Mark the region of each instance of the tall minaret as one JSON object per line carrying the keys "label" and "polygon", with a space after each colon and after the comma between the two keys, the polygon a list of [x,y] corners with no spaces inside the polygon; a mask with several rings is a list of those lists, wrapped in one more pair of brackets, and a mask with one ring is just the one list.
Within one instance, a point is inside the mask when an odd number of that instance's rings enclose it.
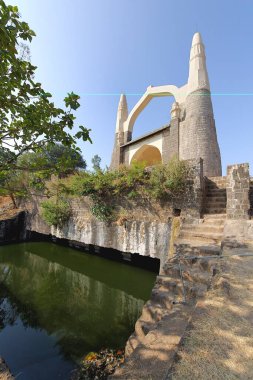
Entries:
{"label": "tall minaret", "polygon": [[117,116],[116,123],[116,133],[119,132],[123,131],[123,125],[126,120],[127,120],[128,114],[128,107],[126,97],[124,94],[121,94],[118,106]]}
{"label": "tall minaret", "polygon": [[118,106],[115,135],[115,139],[111,162],[110,169],[114,169],[118,168],[118,167],[122,161],[121,156],[120,146],[131,140],[131,135],[130,137],[129,133],[124,132],[124,122],[127,120],[128,116],[128,109],[126,97],[124,94],[121,94]]}
{"label": "tall minaret", "polygon": [[195,33],[193,37],[191,50],[190,53],[189,71],[188,84],[188,93],[192,92],[198,89],[202,89],[204,88],[210,91],[210,87],[206,64],[205,50],[200,33]]}
{"label": "tall minaret", "polygon": [[189,74],[187,88],[187,97],[185,103],[185,120],[180,123],[180,142],[179,151],[180,159],[203,158],[204,176],[221,176],[221,163],[220,152],[217,139],[215,123],[211,98],[209,81],[206,64],[205,50],[200,33],[195,33],[193,37],[189,65]]}

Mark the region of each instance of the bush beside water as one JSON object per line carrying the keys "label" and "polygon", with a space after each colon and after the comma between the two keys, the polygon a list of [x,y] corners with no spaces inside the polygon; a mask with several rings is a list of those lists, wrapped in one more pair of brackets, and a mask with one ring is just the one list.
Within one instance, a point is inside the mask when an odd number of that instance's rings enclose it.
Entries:
{"label": "bush beside water", "polygon": [[[123,166],[116,170],[112,171],[100,169],[94,172],[79,172],[66,178],[55,180],[55,183],[51,182],[48,187],[48,194],[53,198],[41,204],[43,209],[42,216],[49,225],[61,225],[68,220],[71,214],[68,201],[70,198],[83,196],[87,196],[92,200],[91,213],[98,219],[104,221],[111,221],[116,219],[116,206],[119,198],[134,199],[142,199],[144,198],[156,201],[167,200],[177,197],[183,192],[186,186],[189,172],[187,162],[173,159],[166,165],[159,165],[147,169],[145,163],[135,163],[129,167]],[[60,197],[60,201],[56,200]]]}

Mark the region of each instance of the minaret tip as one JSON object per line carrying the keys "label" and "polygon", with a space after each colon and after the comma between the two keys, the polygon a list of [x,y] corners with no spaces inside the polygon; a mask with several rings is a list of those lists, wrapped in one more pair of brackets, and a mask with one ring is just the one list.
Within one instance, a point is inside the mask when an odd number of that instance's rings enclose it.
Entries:
{"label": "minaret tip", "polygon": [[193,37],[192,42],[192,46],[196,44],[203,44],[201,36],[202,35],[198,32],[196,32]]}
{"label": "minaret tip", "polygon": [[198,32],[193,36],[191,49],[190,54],[189,75],[188,80],[188,93],[190,93],[200,89],[205,89],[210,90],[210,86],[208,76],[206,65],[205,49],[204,45],[202,41],[201,34]]}
{"label": "minaret tip", "polygon": [[118,107],[119,111],[121,109],[127,109],[127,102],[126,95],[122,93],[120,96],[120,98]]}
{"label": "minaret tip", "polygon": [[123,127],[123,123],[127,120],[128,114],[128,108],[126,96],[125,94],[121,94],[118,106],[117,119],[116,126],[116,130],[117,132],[121,130]]}

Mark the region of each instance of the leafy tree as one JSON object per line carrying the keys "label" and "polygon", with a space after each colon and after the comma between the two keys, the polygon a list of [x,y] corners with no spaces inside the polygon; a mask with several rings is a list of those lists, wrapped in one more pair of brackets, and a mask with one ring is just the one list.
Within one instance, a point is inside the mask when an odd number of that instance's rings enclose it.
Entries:
{"label": "leafy tree", "polygon": [[67,147],[61,144],[56,144],[54,145],[50,145],[43,149],[41,153],[45,156],[45,158],[48,163],[48,165],[54,168],[59,172],[63,174],[69,174],[73,173],[76,169],[86,169],[87,165],[81,154],[77,151],[70,147]]}
{"label": "leafy tree", "polygon": [[[74,174],[79,169],[86,169],[86,163],[80,153],[70,147],[68,147],[59,144],[51,145],[45,147],[38,152],[25,152],[17,159],[16,166],[16,170],[0,170],[0,195],[9,195],[11,198],[15,207],[16,207],[15,197],[20,196],[24,197],[45,190],[46,181],[50,179],[53,174],[62,178],[70,174]],[[6,149],[0,149],[0,162],[3,162],[14,154]]]}
{"label": "leafy tree", "polygon": [[26,151],[39,151],[45,144],[52,145],[58,142],[65,146],[78,151],[76,144],[78,139],[91,142],[89,135],[89,130],[81,125],[78,130],[73,136],[69,131],[73,129],[75,117],[72,112],[78,109],[80,105],[79,102],[80,97],[72,92],[67,95],[64,100],[66,108],[65,110],[57,107],[50,99],[52,95],[44,90],[41,84],[35,81],[35,77],[36,67],[32,65],[27,54],[19,54],[20,47],[27,42],[31,42],[36,33],[30,29],[28,24],[20,19],[20,15],[16,6],[6,5],[4,1],[0,0],[0,58],[1,62],[0,69],[0,147],[4,148],[10,148],[13,153],[5,160],[0,161],[0,170],[12,169],[16,167],[16,159]]}
{"label": "leafy tree", "polygon": [[77,151],[71,147],[68,147],[61,144],[57,144],[53,145],[49,144],[35,152],[25,152],[18,158],[17,163],[17,169],[22,170],[39,171],[43,171],[49,175],[54,174],[58,174],[61,176],[74,173],[77,169],[85,169],[87,165],[81,154]]}
{"label": "leafy tree", "polygon": [[92,166],[95,172],[100,171],[101,169],[100,164],[101,166],[101,158],[100,156],[96,154],[97,155],[94,155],[91,161],[92,162]]}

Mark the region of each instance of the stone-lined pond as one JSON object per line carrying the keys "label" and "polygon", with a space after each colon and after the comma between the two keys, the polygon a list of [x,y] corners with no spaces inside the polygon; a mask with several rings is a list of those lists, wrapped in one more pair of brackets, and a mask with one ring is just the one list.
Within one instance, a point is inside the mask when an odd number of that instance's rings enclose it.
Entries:
{"label": "stone-lined pond", "polygon": [[4,246],[0,246],[0,356],[4,357],[14,375],[20,380],[42,380],[69,379],[71,372],[83,356],[91,351],[97,351],[102,348],[120,348],[124,346],[127,339],[134,329],[134,325],[141,311],[144,302],[148,299],[155,280],[155,274],[145,270],[85,253],[83,254],[72,249],[50,243],[28,243]]}

